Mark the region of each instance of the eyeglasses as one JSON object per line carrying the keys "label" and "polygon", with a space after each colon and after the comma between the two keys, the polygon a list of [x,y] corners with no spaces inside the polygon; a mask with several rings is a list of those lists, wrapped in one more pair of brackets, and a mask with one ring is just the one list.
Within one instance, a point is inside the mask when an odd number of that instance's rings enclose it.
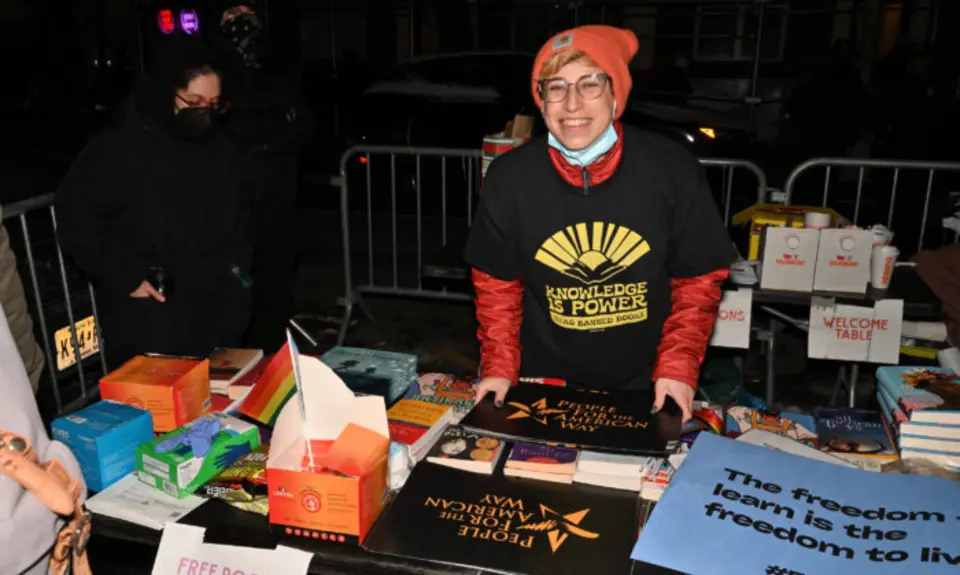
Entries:
{"label": "eyeglasses", "polygon": [[602,73],[592,73],[581,77],[575,82],[568,82],[559,77],[540,81],[540,94],[544,101],[550,103],[557,103],[566,100],[571,86],[575,86],[578,95],[585,100],[593,100],[598,98],[603,94],[610,82],[609,75]]}
{"label": "eyeglasses", "polygon": [[179,94],[176,94],[176,98],[182,102],[186,107],[195,108],[209,108],[213,114],[224,114],[229,110],[230,106],[229,101],[217,99],[212,101],[208,101],[201,97],[185,97]]}

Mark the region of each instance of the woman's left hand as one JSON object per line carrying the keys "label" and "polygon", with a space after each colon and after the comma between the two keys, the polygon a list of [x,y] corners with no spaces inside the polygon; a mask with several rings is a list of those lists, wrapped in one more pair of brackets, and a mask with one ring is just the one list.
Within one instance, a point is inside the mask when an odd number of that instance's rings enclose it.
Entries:
{"label": "woman's left hand", "polygon": [[668,396],[672,398],[677,405],[681,408],[684,422],[692,418],[692,406],[695,394],[695,390],[689,384],[666,378],[660,378],[655,383],[655,393],[654,408],[658,411],[663,408],[665,401]]}

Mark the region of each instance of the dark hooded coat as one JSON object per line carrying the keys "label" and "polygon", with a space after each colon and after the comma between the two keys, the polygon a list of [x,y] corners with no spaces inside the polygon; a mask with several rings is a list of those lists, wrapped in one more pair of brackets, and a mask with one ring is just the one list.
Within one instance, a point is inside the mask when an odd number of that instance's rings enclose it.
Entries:
{"label": "dark hooded coat", "polygon": [[[150,352],[181,355],[204,356],[216,345],[237,346],[250,319],[251,299],[244,274],[250,267],[253,252],[250,225],[251,200],[239,150],[223,130],[214,129],[209,138],[200,143],[180,138],[175,128],[174,95],[177,86],[184,85],[184,72],[215,61],[199,43],[185,39],[167,44],[132,95],[121,124],[93,138],[78,157],[56,195],[58,234],[62,248],[94,282],[106,351],[111,369],[135,354]],[[173,287],[164,303],[129,297],[147,276],[150,267],[163,267]]]}

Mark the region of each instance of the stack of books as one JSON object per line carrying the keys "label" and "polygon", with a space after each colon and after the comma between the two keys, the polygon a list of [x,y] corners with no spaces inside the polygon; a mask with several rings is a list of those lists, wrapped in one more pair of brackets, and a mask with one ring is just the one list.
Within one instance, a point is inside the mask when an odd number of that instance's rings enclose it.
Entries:
{"label": "stack of books", "polygon": [[383,396],[389,405],[402,398],[417,378],[417,357],[413,355],[386,351],[336,346],[322,356],[321,360],[335,372],[351,390],[359,394]]}
{"label": "stack of books", "polygon": [[434,445],[447,426],[454,424],[454,411],[451,405],[443,405],[422,401],[406,399],[401,399],[387,411],[389,432],[391,441],[406,446],[411,461],[420,461]]}
{"label": "stack of books", "polygon": [[675,471],[674,467],[666,459],[659,459],[651,458],[646,467],[642,475],[642,485],[640,493],[642,499],[650,501],[658,501],[670,483]]}
{"label": "stack of books", "polygon": [[579,454],[577,449],[540,444],[520,443],[515,443],[511,451],[504,468],[504,475],[559,483],[572,484],[574,475],[576,471]]}
{"label": "stack of books", "polygon": [[876,373],[878,383],[877,399],[884,417],[897,439],[901,459],[922,458],[949,469],[960,469],[960,378],[952,369],[931,367],[889,367],[880,367]]}
{"label": "stack of books", "polygon": [[644,474],[653,461],[660,463],[661,459],[651,457],[613,454],[590,451],[581,451],[573,478],[574,482],[630,491],[641,492],[643,487]]}
{"label": "stack of books", "polygon": [[218,347],[213,350],[208,357],[210,364],[209,373],[211,394],[230,395],[230,388],[241,380],[245,375],[254,370],[263,359],[264,355],[263,351],[258,349],[245,349]]}

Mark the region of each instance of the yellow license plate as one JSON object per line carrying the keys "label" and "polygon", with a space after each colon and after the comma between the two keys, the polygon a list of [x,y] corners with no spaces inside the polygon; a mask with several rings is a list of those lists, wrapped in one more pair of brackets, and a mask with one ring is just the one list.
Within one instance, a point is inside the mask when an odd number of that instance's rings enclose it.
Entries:
{"label": "yellow license plate", "polygon": [[[99,352],[99,339],[97,335],[97,328],[94,316],[90,316],[76,322],[75,327],[80,350],[81,359],[85,359]],[[58,371],[62,371],[76,364],[76,356],[71,339],[72,334],[70,327],[66,326],[58,330],[55,334],[55,339]]]}

